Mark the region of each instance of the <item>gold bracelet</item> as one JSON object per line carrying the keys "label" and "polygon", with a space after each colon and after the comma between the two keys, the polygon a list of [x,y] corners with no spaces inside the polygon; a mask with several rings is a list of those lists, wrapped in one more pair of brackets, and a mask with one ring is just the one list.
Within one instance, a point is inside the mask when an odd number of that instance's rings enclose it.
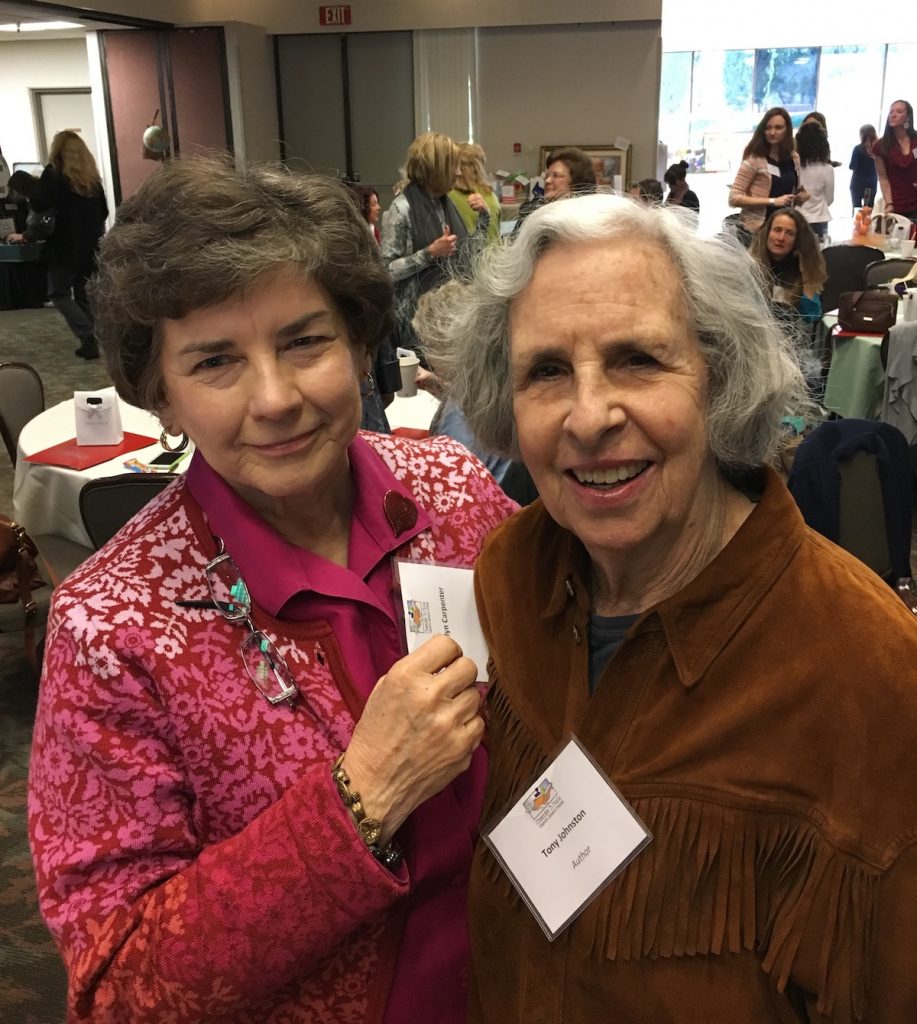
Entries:
{"label": "gold bracelet", "polygon": [[342,766],[346,752],[339,755],[332,767],[331,775],[341,799],[353,818],[358,834],[374,857],[390,870],[396,870],[402,862],[403,854],[396,841],[392,839],[383,848],[378,844],[383,828],[381,821],[366,816],[359,793],[350,789],[350,778]]}

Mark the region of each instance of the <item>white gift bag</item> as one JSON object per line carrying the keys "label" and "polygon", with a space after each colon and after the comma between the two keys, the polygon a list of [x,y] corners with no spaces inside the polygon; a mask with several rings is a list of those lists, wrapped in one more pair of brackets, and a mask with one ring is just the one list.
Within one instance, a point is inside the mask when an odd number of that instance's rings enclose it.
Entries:
{"label": "white gift bag", "polygon": [[77,444],[81,446],[98,445],[114,445],[122,443],[123,435],[118,399],[113,386],[99,391],[74,391],[75,424]]}

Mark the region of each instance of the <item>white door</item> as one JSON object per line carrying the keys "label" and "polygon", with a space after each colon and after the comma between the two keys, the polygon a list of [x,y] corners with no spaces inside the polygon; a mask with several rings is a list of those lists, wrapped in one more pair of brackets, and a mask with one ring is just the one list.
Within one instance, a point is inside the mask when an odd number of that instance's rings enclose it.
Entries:
{"label": "white door", "polygon": [[78,90],[33,90],[33,94],[39,133],[39,144],[42,162],[46,163],[52,140],[57,132],[68,129],[77,132],[98,162],[98,155],[96,151],[96,136],[91,101],[91,93],[89,89]]}

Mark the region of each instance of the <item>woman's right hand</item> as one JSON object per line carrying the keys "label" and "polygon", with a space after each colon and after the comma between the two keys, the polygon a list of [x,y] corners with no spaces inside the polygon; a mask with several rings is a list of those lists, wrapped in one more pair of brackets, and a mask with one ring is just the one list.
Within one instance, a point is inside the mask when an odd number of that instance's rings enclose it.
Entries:
{"label": "woman's right hand", "polygon": [[785,208],[794,204],[794,197],[792,193],[788,193],[774,198],[768,201],[768,204],[780,208]]}
{"label": "woman's right hand", "polygon": [[444,225],[443,234],[428,246],[427,250],[433,258],[442,258],[451,256],[455,251],[457,239],[456,235],[452,233],[448,225]]}
{"label": "woman's right hand", "polygon": [[476,685],[477,666],[463,655],[460,646],[448,636],[436,635],[398,662],[378,682],[370,695],[345,754],[343,765],[351,781],[351,791],[359,792],[366,816],[382,821],[383,831],[380,842],[384,845],[416,807],[437,793],[468,768],[485,731],[480,711],[481,697]]}

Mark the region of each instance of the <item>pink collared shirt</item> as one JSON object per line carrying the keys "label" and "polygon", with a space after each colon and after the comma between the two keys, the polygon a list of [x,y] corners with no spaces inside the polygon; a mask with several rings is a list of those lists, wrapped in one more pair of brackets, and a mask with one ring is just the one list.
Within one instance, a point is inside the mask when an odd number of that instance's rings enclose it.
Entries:
{"label": "pink collared shirt", "polygon": [[[354,493],[347,569],[285,541],[196,453],[187,474],[188,487],[238,567],[256,604],[275,617],[298,621],[322,619],[331,625],[356,689],[365,700],[378,680],[404,652],[391,555],[430,525],[429,517],[365,441],[357,436],[349,450]],[[399,831],[410,883],[409,907],[384,1019],[387,1024],[416,1020],[429,1024],[461,1024],[466,1013],[468,944],[466,918],[467,881],[486,775],[486,757],[479,748],[469,769],[441,793],[416,809]],[[384,496],[392,490],[417,507],[417,522],[397,536],[385,513]]]}

